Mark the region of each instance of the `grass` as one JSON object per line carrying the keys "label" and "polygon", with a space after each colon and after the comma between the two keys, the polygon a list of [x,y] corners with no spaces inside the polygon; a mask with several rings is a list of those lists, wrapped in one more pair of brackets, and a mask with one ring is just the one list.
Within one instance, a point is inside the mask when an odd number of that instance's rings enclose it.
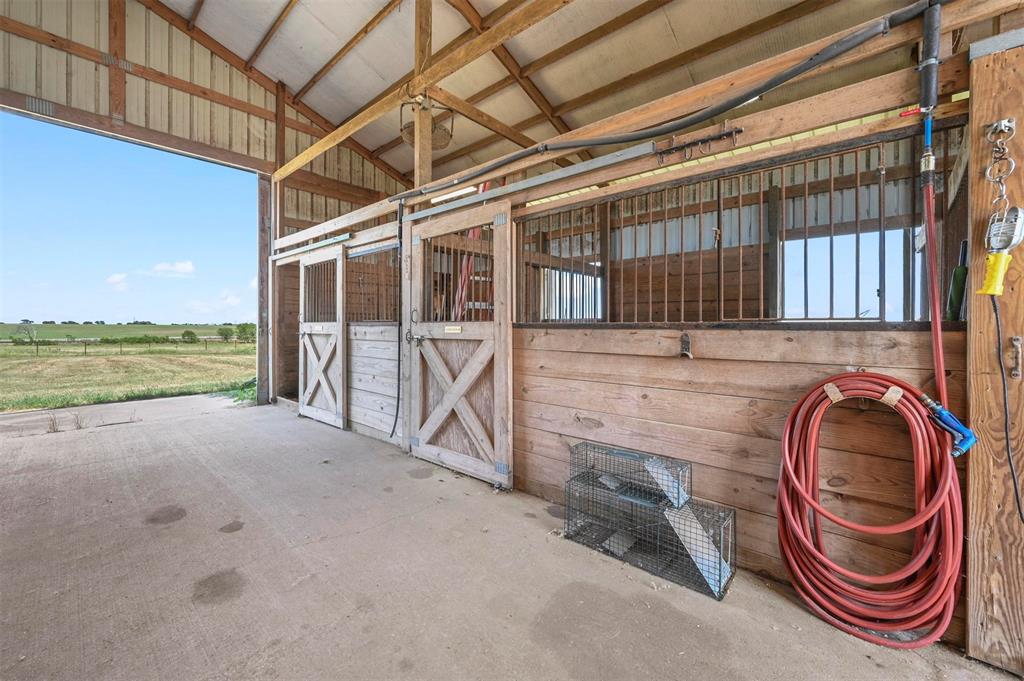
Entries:
{"label": "grass", "polygon": [[[93,324],[37,324],[33,325],[39,340],[64,340],[69,334],[76,339],[87,338],[115,338],[146,335],[179,337],[184,330],[191,330],[199,336],[217,336],[217,329],[223,325],[200,325],[186,324],[164,325],[134,324],[107,324],[103,325]],[[6,339],[17,334],[18,324],[0,323],[0,339]]]}
{"label": "grass", "polygon": [[5,347],[0,350],[0,412],[31,409],[47,409],[136,399],[216,392],[239,391],[256,373],[255,345],[240,345],[236,350],[230,343],[218,350],[204,351],[200,344],[196,347],[181,349],[154,347],[153,351],[142,348],[125,349],[125,355],[118,354],[118,347],[102,348],[90,346],[88,355],[61,350],[46,352],[47,348],[41,348],[38,357],[33,347]]}

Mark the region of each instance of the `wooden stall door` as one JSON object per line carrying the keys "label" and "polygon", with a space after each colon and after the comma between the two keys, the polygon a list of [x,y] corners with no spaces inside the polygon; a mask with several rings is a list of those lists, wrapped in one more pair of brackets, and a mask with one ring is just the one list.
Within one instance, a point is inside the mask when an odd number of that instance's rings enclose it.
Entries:
{"label": "wooden stall door", "polygon": [[344,359],[345,355],[341,286],[344,264],[341,249],[335,248],[309,254],[300,259],[299,364],[299,414],[339,427],[344,427],[345,420],[344,407],[345,383]]}
{"label": "wooden stall door", "polygon": [[410,330],[405,339],[412,344],[410,371],[410,442],[412,454],[506,488],[512,488],[511,423],[511,381],[509,279],[510,204],[505,201],[418,224],[412,229]]}

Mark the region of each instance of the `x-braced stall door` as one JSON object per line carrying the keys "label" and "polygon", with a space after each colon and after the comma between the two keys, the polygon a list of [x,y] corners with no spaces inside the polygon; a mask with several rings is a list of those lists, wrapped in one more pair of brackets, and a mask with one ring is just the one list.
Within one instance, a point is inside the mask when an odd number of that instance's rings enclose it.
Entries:
{"label": "x-braced stall door", "polygon": [[344,397],[345,393],[343,296],[341,290],[344,263],[341,248],[332,248],[312,253],[300,259],[299,365],[299,414],[339,427],[344,427]]}
{"label": "x-braced stall door", "polygon": [[510,203],[505,201],[421,223],[412,228],[410,269],[411,283],[410,325],[405,339],[412,344],[410,374],[410,442],[412,454],[507,488],[512,487],[511,454],[511,375],[509,297]]}

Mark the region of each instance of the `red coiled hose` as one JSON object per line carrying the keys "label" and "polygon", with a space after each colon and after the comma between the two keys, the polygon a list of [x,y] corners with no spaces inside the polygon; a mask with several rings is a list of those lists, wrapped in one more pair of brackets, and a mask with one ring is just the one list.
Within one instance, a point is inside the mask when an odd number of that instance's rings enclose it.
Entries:
{"label": "red coiled hose", "polygon": [[[898,648],[921,648],[938,640],[947,629],[959,596],[963,537],[963,520],[961,496],[949,435],[931,422],[928,409],[918,400],[922,393],[910,384],[882,374],[860,372],[837,375],[818,384],[798,403],[787,420],[783,436],[778,499],[778,524],[780,551],[794,586],[803,600],[819,617],[848,633],[873,643]],[[865,398],[881,401],[893,385],[904,392],[892,406],[906,421],[910,434],[915,474],[915,515],[897,524],[884,526],[869,526],[846,520],[828,511],[819,501],[818,445],[823,416],[834,403],[824,387],[831,382],[845,398]],[[845,568],[829,558],[822,537],[821,518],[848,529],[871,535],[887,535],[914,531],[914,542],[910,562],[890,574],[868,575]],[[934,358],[937,394],[941,403],[947,402],[941,339],[941,318],[937,280],[930,281]],[[931,272],[936,272],[934,209],[934,190],[926,185],[924,192]],[[913,632],[913,640],[886,637],[893,632]]]}

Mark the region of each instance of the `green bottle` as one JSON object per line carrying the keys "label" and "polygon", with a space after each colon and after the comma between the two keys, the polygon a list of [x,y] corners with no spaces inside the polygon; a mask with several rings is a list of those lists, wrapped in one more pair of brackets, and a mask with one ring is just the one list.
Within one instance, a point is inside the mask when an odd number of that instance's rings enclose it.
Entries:
{"label": "green bottle", "polygon": [[958,265],[952,269],[949,289],[944,317],[945,321],[959,321],[963,319],[963,311],[964,295],[966,287],[968,270],[967,265],[967,258],[968,240],[962,240],[960,248]]}

